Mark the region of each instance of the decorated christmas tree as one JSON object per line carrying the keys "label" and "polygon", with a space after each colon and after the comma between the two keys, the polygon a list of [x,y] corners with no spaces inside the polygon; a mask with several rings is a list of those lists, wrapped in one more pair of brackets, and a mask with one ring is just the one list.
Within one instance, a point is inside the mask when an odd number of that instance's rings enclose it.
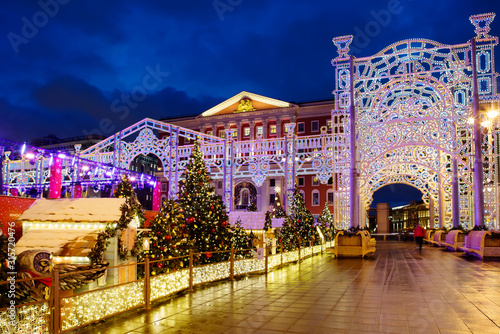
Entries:
{"label": "decorated christmas tree", "polygon": [[291,205],[291,213],[290,218],[295,227],[301,242],[309,243],[309,240],[313,242],[320,239],[319,238],[315,225],[314,227],[314,218],[309,210],[306,208],[304,200],[302,196],[297,187],[296,186],[294,190],[293,199]]}
{"label": "decorated christmas tree", "polygon": [[287,217],[284,221],[281,228],[278,230],[277,237],[278,244],[281,244],[284,252],[288,251],[298,248],[298,236],[296,228],[294,222],[291,217]]}
{"label": "decorated christmas tree", "polygon": [[[167,259],[172,259],[167,261],[152,263],[152,275],[172,271],[170,270],[181,269],[189,265],[189,258],[184,256],[189,255],[189,251],[192,247],[187,227],[184,216],[178,204],[172,200],[168,200],[163,203],[160,213],[155,217],[150,226],[151,231],[149,232],[150,240],[150,248],[148,255],[152,260]],[[178,257],[186,257],[182,259],[175,259]]]}
{"label": "decorated christmas tree", "polygon": [[270,218],[284,218],[286,217],[286,213],[281,202],[280,197],[278,191],[275,195],[275,202],[273,203],[272,212],[272,217]]}
{"label": "decorated christmas tree", "polygon": [[325,201],[325,205],[321,215],[318,219],[319,227],[325,237],[328,241],[332,240],[334,233],[334,226],[332,217],[330,211],[326,202]]}
{"label": "decorated christmas tree", "polygon": [[231,249],[231,232],[225,207],[220,196],[216,195],[213,187],[209,185],[211,180],[204,162],[198,141],[196,140],[189,160],[185,170],[182,175],[180,182],[179,199],[179,204],[183,211],[189,235],[193,243],[194,252],[208,252],[202,256],[194,259],[197,265],[213,262],[223,261],[229,259],[229,253],[214,253],[220,251],[226,251]]}
{"label": "decorated christmas tree", "polygon": [[267,211],[265,215],[265,219],[264,228],[262,228],[266,231],[267,231],[272,228],[272,215],[270,211]]}
{"label": "decorated christmas tree", "polygon": [[117,186],[114,193],[114,198],[126,198],[125,203],[120,207],[121,215],[115,226],[109,223],[105,230],[99,233],[96,245],[92,249],[89,257],[92,263],[100,263],[102,260],[103,254],[109,244],[109,239],[118,235],[118,250],[120,259],[125,260],[129,257],[129,251],[126,244],[122,240],[122,235],[125,231],[130,223],[135,219],[138,227],[143,227],[145,219],[144,213],[133,188],[126,175],[122,175],[121,181]]}
{"label": "decorated christmas tree", "polygon": [[252,248],[250,236],[247,234],[241,226],[241,219],[237,218],[239,219],[235,223],[235,224],[232,228],[232,235],[231,242],[235,251],[236,249],[235,256],[236,259],[250,257],[252,253],[248,249]]}
{"label": "decorated christmas tree", "polygon": [[255,202],[251,201],[249,206],[247,207],[247,211],[250,212],[255,212],[257,211],[257,207]]}

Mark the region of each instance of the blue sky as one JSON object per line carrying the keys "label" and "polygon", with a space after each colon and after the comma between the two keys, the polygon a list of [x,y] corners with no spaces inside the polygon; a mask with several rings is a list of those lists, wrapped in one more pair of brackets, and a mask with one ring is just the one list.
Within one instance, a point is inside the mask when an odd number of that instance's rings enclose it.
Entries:
{"label": "blue sky", "polygon": [[[61,138],[93,133],[109,135],[145,117],[158,118],[197,114],[244,90],[291,102],[299,102],[332,98],[333,72],[330,62],[337,54],[331,39],[337,36],[349,34],[360,36],[354,45],[357,56],[367,56],[400,39],[422,37],[449,44],[465,42],[474,36],[473,27],[467,18],[473,14],[498,11],[499,1],[420,1],[412,0],[367,1],[323,1],[273,0],[148,1],[112,0],[103,1],[47,0],[35,1],[18,0],[5,2],[0,9],[0,73],[0,136],[17,142],[53,133]],[[361,34],[375,21],[380,29],[363,41]],[[492,35],[500,35],[498,18],[492,23]]]}

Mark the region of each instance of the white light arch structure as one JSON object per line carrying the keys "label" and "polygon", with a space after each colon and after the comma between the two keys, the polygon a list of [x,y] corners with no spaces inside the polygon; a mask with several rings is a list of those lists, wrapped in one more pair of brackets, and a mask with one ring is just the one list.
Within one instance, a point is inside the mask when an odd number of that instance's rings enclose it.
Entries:
{"label": "white light arch structure", "polygon": [[[371,57],[359,58],[349,55],[349,46],[354,36],[343,36],[332,39],[338,50],[338,56],[331,62],[335,69],[335,91],[336,108],[333,112],[332,117],[344,116],[344,120],[336,140],[339,157],[334,160],[338,186],[335,196],[336,223],[341,226],[358,226],[364,223],[360,216],[371,199],[374,189],[390,183],[404,183],[410,180],[420,180],[427,183],[426,187],[420,186],[421,191],[426,188],[433,191],[433,198],[438,205],[437,213],[440,226],[457,227],[462,219],[473,219],[474,225],[484,225],[487,221],[498,228],[498,157],[494,135],[484,136],[480,127],[481,118],[480,103],[498,102],[496,79],[498,75],[494,70],[494,48],[498,43],[498,38],[489,36],[489,25],[496,14],[490,13],[470,17],[478,35],[467,43],[456,45],[446,45],[426,39],[411,39],[394,43]],[[483,179],[486,175],[491,184],[489,192],[484,193]],[[486,159],[490,171],[483,172],[483,164]],[[421,176],[425,173],[434,175],[431,179]],[[467,122],[470,118],[474,119],[473,125]]]}

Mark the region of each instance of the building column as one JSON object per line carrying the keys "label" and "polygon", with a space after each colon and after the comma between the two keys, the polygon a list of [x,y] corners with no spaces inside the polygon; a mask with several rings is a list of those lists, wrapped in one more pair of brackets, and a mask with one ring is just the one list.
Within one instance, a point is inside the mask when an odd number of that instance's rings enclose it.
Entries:
{"label": "building column", "polygon": [[268,119],[265,119],[261,122],[263,123],[262,127],[263,125],[263,132],[262,137],[263,139],[267,139],[268,137]]}

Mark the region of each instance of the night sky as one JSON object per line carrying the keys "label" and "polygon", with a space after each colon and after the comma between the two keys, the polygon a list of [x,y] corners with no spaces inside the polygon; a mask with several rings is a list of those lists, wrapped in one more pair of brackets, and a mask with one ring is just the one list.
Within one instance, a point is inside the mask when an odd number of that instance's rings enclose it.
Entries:
{"label": "night sky", "polygon": [[[356,36],[352,47],[355,56],[368,56],[399,40],[421,37],[449,44],[464,43],[475,35],[468,18],[472,14],[500,11],[500,1],[461,0],[447,1],[424,1],[410,0],[316,1],[280,0],[136,1],[16,0],[4,1],[0,9],[0,74],[0,137],[18,141],[28,141],[32,138],[53,134],[61,138],[79,136],[90,133],[109,135],[145,117],[157,119],[198,114],[244,90],[291,102],[330,99],[334,87],[331,60],[337,54],[332,37],[350,34]],[[493,35],[500,35],[500,16],[491,25]],[[362,38],[368,27],[375,27],[370,36]]]}

